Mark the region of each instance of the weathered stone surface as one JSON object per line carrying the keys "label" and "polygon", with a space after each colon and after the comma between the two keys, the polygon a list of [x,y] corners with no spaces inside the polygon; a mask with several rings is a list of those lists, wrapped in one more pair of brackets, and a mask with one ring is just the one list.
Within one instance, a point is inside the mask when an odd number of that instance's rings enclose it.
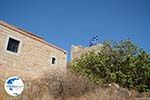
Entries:
{"label": "weathered stone surface", "polygon": [[71,50],[71,60],[76,59],[74,58],[78,58],[82,55],[89,52],[99,52],[101,49],[103,45],[102,44],[98,44],[90,47],[83,47],[80,45],[74,46],[76,45],[72,45]]}
{"label": "weathered stone surface", "polygon": [[[5,79],[11,76],[19,76],[24,79],[35,79],[41,76],[42,76],[42,74],[48,71],[51,73],[56,71],[61,73],[65,73],[67,60],[66,51],[63,50],[58,47],[55,46],[46,42],[41,38],[30,33],[10,25],[4,22],[0,21],[0,77]],[[6,49],[7,41],[8,37],[13,37],[19,39],[21,43],[18,45],[22,45],[21,46],[19,50],[19,53],[16,54],[12,52],[8,52]],[[51,57],[53,57],[53,56],[57,58],[57,62],[55,65],[51,63]]]}

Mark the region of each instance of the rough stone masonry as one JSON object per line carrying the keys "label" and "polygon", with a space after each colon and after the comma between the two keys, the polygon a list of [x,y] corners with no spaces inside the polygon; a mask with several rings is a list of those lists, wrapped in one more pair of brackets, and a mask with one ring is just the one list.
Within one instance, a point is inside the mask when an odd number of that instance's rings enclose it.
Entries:
{"label": "rough stone masonry", "polygon": [[11,76],[19,76],[23,78],[35,79],[36,78],[40,77],[43,73],[47,72],[51,73],[54,72],[65,73],[66,69],[67,59],[67,55],[66,51],[56,46],[46,42],[45,40],[40,37],[33,34],[32,33],[16,27],[6,23],[7,22],[0,21],[0,78],[4,78],[5,79]]}
{"label": "rough stone masonry", "polygon": [[85,54],[89,52],[100,52],[100,50],[101,50],[103,45],[99,43],[99,44],[94,45],[90,47],[84,47],[80,45],[72,45],[71,48],[71,61],[75,59],[81,58],[80,57],[80,56]]}

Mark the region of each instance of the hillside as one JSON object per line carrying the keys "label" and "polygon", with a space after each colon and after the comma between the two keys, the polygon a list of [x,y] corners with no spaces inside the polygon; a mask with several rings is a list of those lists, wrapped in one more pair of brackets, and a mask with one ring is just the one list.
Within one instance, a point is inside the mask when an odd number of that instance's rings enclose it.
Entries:
{"label": "hillside", "polygon": [[[4,88],[4,80],[1,79],[0,82],[0,88],[1,86],[0,92],[0,96],[1,100],[133,100],[138,97],[141,98],[145,97],[144,96],[134,90],[130,90],[130,91],[124,88],[119,87],[115,84],[110,85],[112,86],[107,87],[103,87],[103,88],[93,83],[92,83],[86,78],[68,71],[66,77],[62,77],[55,75],[46,74],[45,77],[37,80],[31,80],[33,81],[28,80],[24,81],[25,87],[23,92],[20,96],[16,97],[9,96],[5,91]],[[148,93],[146,97],[150,96]]]}

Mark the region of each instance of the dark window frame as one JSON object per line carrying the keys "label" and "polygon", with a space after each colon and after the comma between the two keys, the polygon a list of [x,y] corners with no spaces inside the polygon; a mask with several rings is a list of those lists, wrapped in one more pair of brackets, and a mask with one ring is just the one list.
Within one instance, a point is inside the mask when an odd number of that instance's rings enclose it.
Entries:
{"label": "dark window frame", "polygon": [[12,37],[9,37],[8,40],[6,48],[7,51],[15,53],[18,53],[20,44],[21,41]]}
{"label": "dark window frame", "polygon": [[52,57],[51,60],[51,64],[55,65],[57,62],[57,58],[56,57]]}

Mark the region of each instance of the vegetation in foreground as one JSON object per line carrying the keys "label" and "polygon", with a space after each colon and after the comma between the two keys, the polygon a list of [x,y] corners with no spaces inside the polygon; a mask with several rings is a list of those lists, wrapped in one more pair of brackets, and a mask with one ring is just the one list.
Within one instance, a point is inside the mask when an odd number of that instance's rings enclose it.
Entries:
{"label": "vegetation in foreground", "polygon": [[140,92],[150,92],[150,55],[144,51],[145,50],[140,49],[129,40],[123,40],[125,41],[116,42],[112,42],[108,41],[103,43],[102,51],[101,49],[100,52],[95,52],[97,51],[90,52],[84,55],[82,55],[80,59],[75,59],[71,64],[71,66],[72,70],[78,72],[87,77],[95,83],[96,83],[102,86],[108,86],[108,84],[115,83],[119,84],[122,88],[123,87],[131,89],[135,89]]}
{"label": "vegetation in foreground", "polygon": [[16,97],[11,96],[6,93],[3,86],[4,86],[4,81],[0,80],[0,99],[3,100],[133,100],[138,97],[144,97],[133,90],[131,91],[126,90],[128,89],[120,88],[116,87],[115,84],[109,87],[105,88],[103,88],[97,85],[92,83],[86,78],[76,74],[72,73],[69,71],[68,71],[66,76],[65,77],[60,76],[57,74],[56,73],[50,74],[49,73],[44,76],[43,79],[36,80],[32,81],[24,81],[25,86],[22,94]]}

